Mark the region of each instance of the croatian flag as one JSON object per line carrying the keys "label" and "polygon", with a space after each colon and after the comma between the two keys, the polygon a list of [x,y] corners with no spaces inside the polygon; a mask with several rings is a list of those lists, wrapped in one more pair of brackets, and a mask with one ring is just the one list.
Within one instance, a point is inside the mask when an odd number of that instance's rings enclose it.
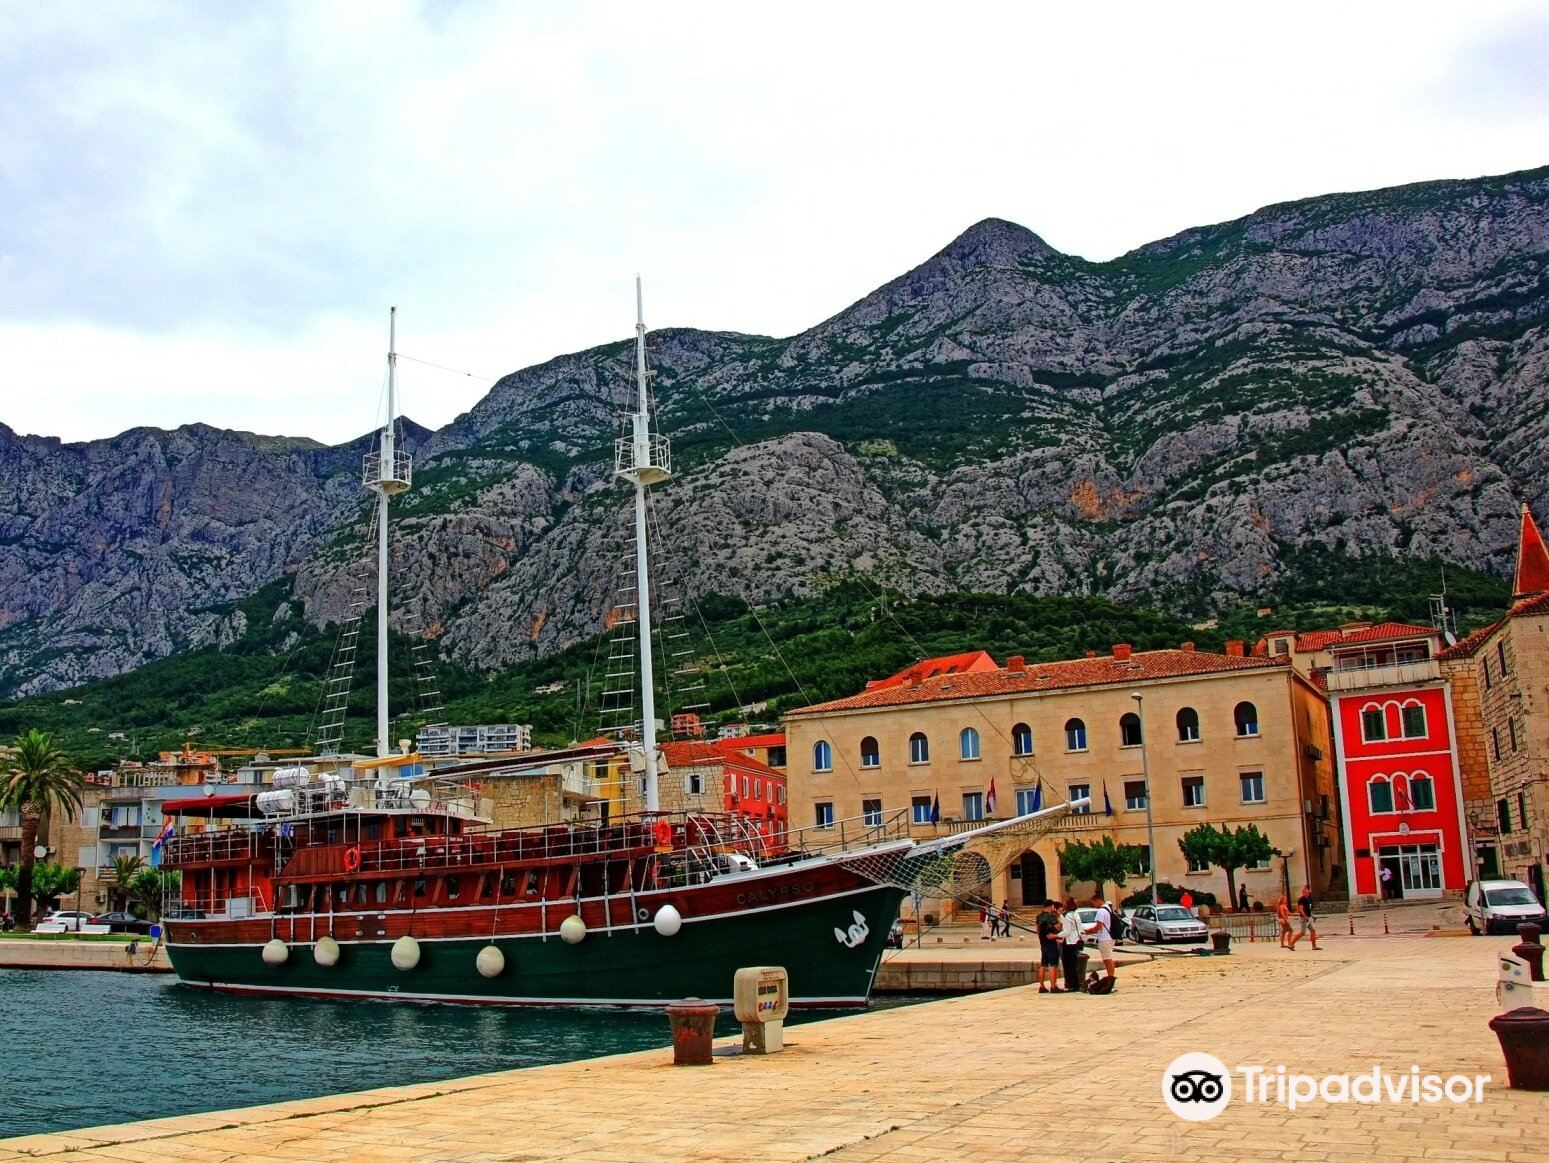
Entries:
{"label": "croatian flag", "polygon": [[174,823],[173,819],[167,819],[158,835],[154,840],[151,847],[151,867],[159,867],[163,848],[168,839],[170,839],[174,831]]}
{"label": "croatian flag", "polygon": [[996,792],[994,779],[992,778],[986,795],[985,806],[986,814],[992,816],[996,814]]}
{"label": "croatian flag", "polygon": [[1042,797],[1041,778],[1036,785],[1031,807],[1031,813],[1036,813],[1041,811],[1042,805],[1041,801]]}
{"label": "croatian flag", "polygon": [[1103,798],[1105,815],[1110,817],[1114,815],[1114,811],[1111,803],[1106,785],[1106,781],[1104,781],[1103,788]]}
{"label": "croatian flag", "polygon": [[937,793],[933,801],[930,813],[930,824],[937,825],[940,821],[940,816],[939,793]]}

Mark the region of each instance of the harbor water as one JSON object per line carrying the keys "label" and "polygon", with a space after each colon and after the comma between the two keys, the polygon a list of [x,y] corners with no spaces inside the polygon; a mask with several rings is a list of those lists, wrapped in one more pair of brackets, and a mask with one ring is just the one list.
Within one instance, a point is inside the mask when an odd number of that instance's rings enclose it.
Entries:
{"label": "harbor water", "polygon": [[[516,1009],[368,1002],[333,1002],[234,997],[178,986],[170,975],[4,970],[0,972],[0,1040],[7,1063],[7,1099],[0,1106],[0,1138],[260,1104],[393,1085],[427,1082],[671,1045],[663,1014],[627,1011]],[[729,1014],[723,1016],[719,1032],[735,1033],[738,1027]],[[874,1008],[918,1000],[889,997],[873,1002]],[[834,1015],[793,1013],[793,1022]]]}

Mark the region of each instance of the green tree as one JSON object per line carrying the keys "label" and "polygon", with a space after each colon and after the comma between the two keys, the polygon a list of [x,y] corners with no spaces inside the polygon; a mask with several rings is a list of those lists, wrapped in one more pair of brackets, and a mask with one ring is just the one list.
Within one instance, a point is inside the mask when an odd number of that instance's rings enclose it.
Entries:
{"label": "green tree", "polygon": [[55,745],[51,734],[34,728],[17,735],[11,759],[11,770],[0,782],[0,808],[18,810],[23,828],[18,872],[16,922],[23,929],[31,924],[35,854],[41,822],[45,812],[62,811],[71,819],[82,805],[82,776],[71,768],[65,755]]}
{"label": "green tree", "polygon": [[79,869],[62,865],[56,862],[36,864],[33,870],[32,891],[37,902],[41,905],[59,906],[60,899],[75,893],[79,886],[81,874]]}
{"label": "green tree", "polygon": [[121,907],[127,909],[134,879],[145,867],[144,857],[135,854],[114,857],[112,861],[113,869],[113,879],[110,897],[115,908]]}
{"label": "green tree", "polygon": [[1139,873],[1141,866],[1141,850],[1137,845],[1117,844],[1110,835],[1091,842],[1073,840],[1059,848],[1060,870],[1066,882],[1089,881],[1095,884],[1100,895],[1106,883],[1111,882],[1117,887],[1123,887],[1128,877]]}
{"label": "green tree", "polygon": [[1268,839],[1252,823],[1233,830],[1228,826],[1217,828],[1208,823],[1200,823],[1178,839],[1179,848],[1187,860],[1196,865],[1204,864],[1220,867],[1227,873],[1229,906],[1235,907],[1236,897],[1235,873],[1239,868],[1268,862],[1274,851]]}
{"label": "green tree", "polygon": [[134,876],[129,889],[129,897],[145,910],[147,916],[153,919],[159,918],[166,896],[177,891],[181,884],[181,872],[151,868],[143,868]]}

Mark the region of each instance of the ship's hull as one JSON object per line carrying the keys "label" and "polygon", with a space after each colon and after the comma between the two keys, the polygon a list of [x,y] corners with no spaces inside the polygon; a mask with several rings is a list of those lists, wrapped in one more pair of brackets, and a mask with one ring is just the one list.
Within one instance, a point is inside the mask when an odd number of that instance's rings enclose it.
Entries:
{"label": "ship's hull", "polygon": [[[675,896],[684,924],[674,936],[661,936],[649,921],[595,929],[573,945],[553,933],[502,933],[490,923],[500,918],[468,909],[452,932],[416,937],[420,959],[411,970],[399,970],[391,961],[394,936],[348,938],[338,933],[339,962],[327,967],[317,964],[314,939],[287,941],[288,957],[282,965],[266,964],[261,950],[273,934],[285,939],[286,922],[240,921],[228,935],[217,922],[170,925],[168,947],[174,967],[184,984],[229,992],[337,998],[369,998],[500,1005],[658,1007],[689,996],[729,1004],[737,968],[773,964],[788,969],[793,1006],[847,1008],[865,1005],[903,894],[898,888],[867,884],[798,899],[743,904],[696,918],[693,905],[704,903],[705,890]],[[504,955],[504,969],[494,977],[483,977],[475,964],[479,951],[492,944]],[[743,891],[735,896],[757,899],[760,894]]]}

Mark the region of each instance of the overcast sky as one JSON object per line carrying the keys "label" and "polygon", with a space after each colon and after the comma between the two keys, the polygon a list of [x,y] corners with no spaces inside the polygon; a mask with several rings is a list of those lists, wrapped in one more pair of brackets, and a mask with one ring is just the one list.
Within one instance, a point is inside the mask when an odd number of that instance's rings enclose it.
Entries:
{"label": "overcast sky", "polygon": [[[370,429],[379,403],[388,305],[399,305],[401,352],[489,377],[630,333],[633,274],[645,275],[648,322],[784,335],[803,330],[902,272],[987,215],[1021,222],[1064,251],[1102,260],[1179,230],[1296,197],[1429,179],[1505,172],[1549,163],[1549,7],[1541,4],[1084,4],[1059,13],[1044,4],[680,3],[27,3],[0,0],[0,420],[18,430],[85,440],[136,426],[195,422],[338,441]],[[405,364],[407,414],[436,427],[473,405],[489,382]]]}

